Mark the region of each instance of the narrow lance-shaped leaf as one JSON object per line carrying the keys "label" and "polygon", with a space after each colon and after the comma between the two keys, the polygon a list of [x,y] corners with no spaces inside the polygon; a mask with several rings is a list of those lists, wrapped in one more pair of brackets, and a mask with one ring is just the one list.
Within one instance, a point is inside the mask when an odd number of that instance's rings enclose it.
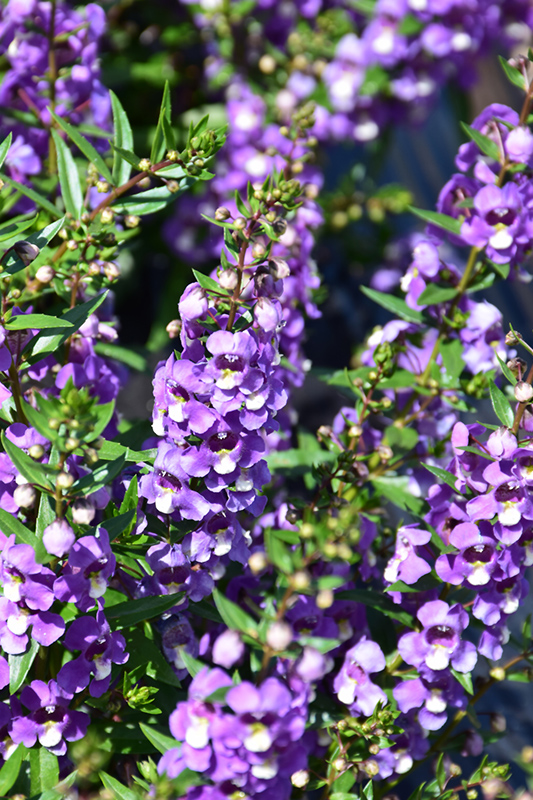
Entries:
{"label": "narrow lance-shaped leaf", "polygon": [[441,213],[410,207],[409,210],[427,223],[436,225],[456,235],[460,235],[462,221]]}
{"label": "narrow lance-shaped leaf", "polygon": [[[41,251],[59,232],[62,228],[65,222],[65,216],[60,219],[51,223],[42,230],[34,233],[30,235],[25,239],[28,243],[36,245]],[[27,267],[13,249],[9,254],[4,266],[6,271],[10,274],[14,274]]]}
{"label": "narrow lance-shaped leaf", "polygon": [[169,147],[166,141],[164,122],[170,123],[171,119],[171,102],[169,82],[166,80],[164,88],[162,101],[160,109],[159,118],[152,145],[150,158],[153,164],[159,162],[165,150],[165,145]]}
{"label": "narrow lance-shaped leaf", "polygon": [[10,147],[12,142],[12,134],[13,133],[9,132],[6,138],[0,146],[0,167],[2,166],[7,156]]}
{"label": "narrow lance-shaped leaf", "polygon": [[[115,147],[130,150],[133,148],[133,136],[131,126],[127,116],[118,98],[114,92],[110,90],[114,127],[114,142]],[[113,184],[117,186],[121,185],[129,179],[131,172],[131,167],[127,160],[123,159],[119,153],[115,150],[115,154],[112,172]]]}
{"label": "narrow lance-shaped leaf", "polygon": [[372,288],[361,286],[361,292],[387,310],[405,320],[419,325],[423,320],[421,312],[412,309],[408,307],[404,300],[400,298],[371,289]]}
{"label": "narrow lance-shaped leaf", "polygon": [[66,211],[71,215],[74,220],[80,220],[83,210],[83,194],[76,164],[70,151],[67,145],[56,130],[52,128],[52,137],[56,148],[58,169],[61,191]]}
{"label": "narrow lance-shaped leaf", "polygon": [[113,179],[111,173],[102,157],[90,142],[83,136],[79,133],[78,129],[57,115],[49,108],[50,114],[57,124],[70,138],[79,149],[87,158],[89,161],[95,165],[104,179],[111,183]]}
{"label": "narrow lance-shaped leaf", "polygon": [[49,213],[56,218],[62,216],[61,211],[45,197],[41,195],[32,188],[18,182],[7,176],[3,176],[3,180],[22,194],[26,196]]}
{"label": "narrow lance-shaped leaf", "polygon": [[505,427],[511,428],[514,421],[514,413],[509,402],[509,401],[502,391],[497,387],[493,380],[489,380],[489,390],[491,402],[495,413],[497,417]]}

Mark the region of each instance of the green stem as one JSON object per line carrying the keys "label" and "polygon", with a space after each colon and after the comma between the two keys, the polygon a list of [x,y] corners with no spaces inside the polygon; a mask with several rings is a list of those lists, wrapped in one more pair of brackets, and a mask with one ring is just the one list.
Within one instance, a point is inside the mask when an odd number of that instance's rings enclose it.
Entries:
{"label": "green stem", "polygon": [[22,395],[18,372],[13,361],[12,361],[8,372],[11,383],[12,391],[18,418],[20,422],[26,425],[28,424],[22,406]]}

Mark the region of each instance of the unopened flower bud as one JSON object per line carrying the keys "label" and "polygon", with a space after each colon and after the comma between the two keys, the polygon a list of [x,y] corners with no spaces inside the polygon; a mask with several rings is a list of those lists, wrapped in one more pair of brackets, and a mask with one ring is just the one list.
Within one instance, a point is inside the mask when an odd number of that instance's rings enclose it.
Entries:
{"label": "unopened flower bud", "polygon": [[15,243],[13,249],[18,257],[19,257],[26,267],[36,259],[40,252],[39,248],[34,244],[27,241],[20,241]]}
{"label": "unopened flower bud", "polygon": [[180,186],[178,181],[174,180],[170,180],[166,183],[166,187],[168,191],[172,193],[177,193],[175,192],[179,191]]}
{"label": "unopened flower bud", "polygon": [[523,374],[527,367],[527,364],[525,360],[519,357],[516,357],[511,359],[507,362],[507,366],[512,373],[516,376]]}
{"label": "unopened flower bud", "polygon": [[341,757],[337,757],[333,762],[333,767],[339,772],[340,772],[346,769],[347,765],[347,763],[345,759]]}
{"label": "unopened flower bud", "polygon": [[505,680],[506,674],[504,667],[493,667],[489,673],[490,677],[497,681],[501,681]]}
{"label": "unopened flower bud", "polygon": [[231,291],[235,289],[237,285],[238,281],[238,276],[235,270],[230,268],[226,268],[220,272],[218,277],[219,281],[221,287],[227,290]]}
{"label": "unopened flower bud", "polygon": [[383,445],[378,445],[377,451],[381,460],[385,462],[391,460],[394,454],[392,450],[389,446]]}
{"label": "unopened flower bud", "polygon": [[49,283],[53,279],[55,275],[55,270],[51,266],[47,265],[42,265],[37,271],[35,276],[36,280],[43,284]]}
{"label": "unopened flower bud", "polygon": [[66,249],[70,251],[74,251],[78,249],[78,243],[73,239],[69,239],[66,243]]}
{"label": "unopened flower bud", "polygon": [[253,312],[256,325],[268,333],[275,331],[281,321],[281,309],[279,303],[275,303],[265,297],[259,297],[254,306]]}
{"label": "unopened flower bud", "polygon": [[299,570],[292,575],[290,579],[291,583],[293,587],[296,591],[300,591],[309,588],[311,581],[310,576],[308,572],[303,570]]}
{"label": "unopened flower bud", "polygon": [[293,786],[297,788],[302,789],[306,787],[310,779],[310,774],[307,770],[301,769],[291,775],[291,782]]}
{"label": "unopened flower bud", "polygon": [[102,224],[109,224],[113,221],[114,217],[114,211],[110,208],[104,208],[101,213],[101,220]]}
{"label": "unopened flower bud", "polygon": [[225,207],[221,206],[216,209],[214,217],[217,221],[224,221],[230,218],[231,214],[229,210]]}
{"label": "unopened flower bud", "polygon": [[279,132],[281,136],[287,137],[290,135],[290,131],[288,127],[286,126],[282,126],[279,128]]}
{"label": "unopened flower bud", "polygon": [[152,164],[151,160],[147,158],[142,158],[144,159],[141,159],[138,166],[139,170],[145,172],[149,171],[152,165]]}
{"label": "unopened flower bud", "polygon": [[370,744],[368,750],[369,748],[369,752],[373,755],[377,755],[380,751],[380,748],[378,744]]}
{"label": "unopened flower bud", "polygon": [[499,733],[503,733],[506,729],[507,725],[505,716],[500,713],[491,713],[490,718],[490,727],[493,732]]}
{"label": "unopened flower bud", "polygon": [[70,452],[75,450],[79,447],[80,443],[79,439],[75,438],[77,437],[69,436],[71,437],[68,437],[65,443],[65,449]]}
{"label": "unopened flower bud", "polygon": [[304,164],[300,161],[295,161],[291,166],[291,170],[293,174],[300,174],[302,173],[304,168]]}
{"label": "unopened flower bud", "polygon": [[520,756],[522,761],[527,764],[533,764],[533,746],[525,746],[522,750]]}
{"label": "unopened flower bud", "polygon": [[274,651],[279,652],[284,650],[289,646],[293,639],[293,633],[292,628],[288,623],[281,621],[275,621],[268,629],[266,635],[266,642]]}
{"label": "unopened flower bud", "polygon": [[516,400],[521,403],[526,403],[530,402],[533,397],[533,386],[525,381],[519,381],[514,388],[514,395]]}
{"label": "unopened flower bud", "polygon": [[60,420],[56,418],[53,417],[48,420],[48,424],[51,429],[54,430],[58,430],[60,425]]}
{"label": "unopened flower bud", "polygon": [[103,180],[98,180],[96,184],[96,188],[98,193],[106,193],[109,191],[110,187],[108,182]]}
{"label": "unopened flower bud", "polygon": [[101,265],[96,262],[97,261],[93,261],[88,264],[87,269],[87,274],[91,276],[95,276],[100,275],[102,270]]}
{"label": "unopened flower bud", "polygon": [[118,265],[114,262],[103,262],[102,267],[104,273],[108,280],[112,281],[117,280],[120,275],[120,269]]}
{"label": "unopened flower bud", "polygon": [[182,320],[191,320],[204,318],[208,309],[208,301],[206,291],[198,284],[191,284],[186,289],[182,295],[178,305],[180,315]]}
{"label": "unopened flower bud", "polygon": [[308,199],[313,200],[317,198],[319,193],[319,187],[315,184],[307,184],[305,188],[305,195]]}
{"label": "unopened flower bud", "polygon": [[170,339],[176,338],[180,335],[182,324],[180,320],[175,319],[169,322],[166,327],[166,331]]}
{"label": "unopened flower bud", "polygon": [[166,159],[173,162],[178,161],[179,157],[179,155],[178,151],[174,150],[169,150],[166,155]]}
{"label": "unopened flower bud", "polygon": [[235,229],[240,230],[244,230],[246,227],[246,222],[245,218],[241,217],[237,217],[234,221],[234,225]]}
{"label": "unopened flower bud", "polygon": [[14,490],[13,497],[14,501],[19,507],[26,508],[30,508],[34,504],[36,497],[36,489],[30,484],[26,483],[19,486]]}
{"label": "unopened flower bud", "polygon": [[83,499],[77,499],[72,506],[72,519],[75,524],[90,525],[95,517],[96,511],[94,507],[89,500]]}
{"label": "unopened flower bud", "polygon": [[84,460],[90,467],[98,462],[99,458],[98,454],[95,448],[89,446],[84,453]]}
{"label": "unopened flower bud", "polygon": [[252,553],[248,560],[248,565],[253,574],[256,574],[262,571],[266,568],[268,564],[268,560],[266,555],[264,551],[257,551]]}
{"label": "unopened flower bud", "polygon": [[269,260],[268,267],[272,276],[276,280],[281,280],[289,277],[290,273],[290,268],[287,262],[283,259],[276,257]]}
{"label": "unopened flower bud", "polygon": [[324,589],[319,591],[316,597],[316,604],[318,608],[322,609],[326,609],[331,607],[334,601],[334,592],[330,589]]}
{"label": "unopened flower bud", "polygon": [[74,482],[74,478],[71,474],[64,472],[60,472],[57,477],[56,482],[57,487],[63,490],[68,490],[72,486]]}
{"label": "unopened flower bud", "polygon": [[260,71],[264,74],[269,75],[275,72],[276,66],[276,62],[274,58],[269,54],[264,54],[259,60],[258,64]]}
{"label": "unopened flower bud", "polygon": [[140,217],[136,215],[126,215],[124,219],[124,223],[127,228],[133,229],[139,226],[140,221]]}
{"label": "unopened flower bud", "polygon": [[277,236],[282,236],[287,230],[287,223],[285,219],[278,217],[272,224],[274,231]]}
{"label": "unopened flower bud", "polygon": [[516,331],[509,331],[505,337],[505,344],[510,346],[518,344],[522,338],[521,334]]}
{"label": "unopened flower bud", "polygon": [[139,189],[145,190],[149,189],[151,187],[152,183],[150,176],[147,173],[138,183],[137,185]]}
{"label": "unopened flower bud", "polygon": [[65,519],[57,519],[43,530],[43,543],[48,553],[57,557],[61,557],[70,551],[76,539],[74,532]]}
{"label": "unopened flower bud", "polygon": [[256,243],[255,243],[252,249],[252,255],[254,259],[258,259],[263,257],[266,253],[266,249],[263,244],[262,244],[258,242]]}
{"label": "unopened flower bud", "polygon": [[41,459],[44,455],[45,451],[42,445],[38,444],[34,444],[29,448],[28,453],[30,457],[36,460]]}

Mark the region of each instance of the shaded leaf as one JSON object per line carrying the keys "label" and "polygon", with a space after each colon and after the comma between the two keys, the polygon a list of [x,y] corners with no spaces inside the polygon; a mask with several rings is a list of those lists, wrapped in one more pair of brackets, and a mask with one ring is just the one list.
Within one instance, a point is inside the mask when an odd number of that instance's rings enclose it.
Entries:
{"label": "shaded leaf", "polygon": [[410,207],[410,211],[426,222],[437,226],[455,235],[460,235],[462,221],[441,213],[437,212],[420,209],[414,207]]}
{"label": "shaded leaf", "polygon": [[421,312],[412,309],[408,307],[404,300],[395,296],[377,291],[368,287],[362,286],[361,290],[365,295],[378,304],[395,315],[409,322],[416,324],[420,324],[423,318]]}
{"label": "shaded leaf", "polygon": [[56,148],[57,156],[57,164],[62,197],[67,213],[71,215],[74,220],[80,220],[83,210],[83,194],[77,168],[72,155],[67,145],[55,129],[51,129],[51,133]]}
{"label": "shaded leaf", "polygon": [[489,393],[494,412],[503,425],[509,428],[513,427],[514,418],[514,414],[509,401],[502,391],[497,387],[493,380],[489,380]]}
{"label": "shaded leaf", "polygon": [[65,120],[57,115],[50,109],[48,109],[52,117],[60,128],[65,132],[84,155],[85,155],[89,162],[93,163],[104,179],[110,183],[114,182],[112,176],[103,158],[89,141],[80,133],[78,129],[73,126]]}
{"label": "shaded leaf", "polygon": [[122,157],[116,148],[130,150],[133,146],[133,136],[131,127],[128,117],[115,93],[111,89],[109,93],[111,99],[114,129],[114,159],[112,173],[113,185],[118,186],[122,185],[129,179],[131,171],[131,166],[127,160]]}
{"label": "shaded leaf", "polygon": [[39,650],[40,646],[34,639],[30,638],[29,646],[26,652],[18,655],[8,654],[8,660],[10,675],[10,681],[9,688],[10,694],[15,694],[24,682]]}
{"label": "shaded leaf", "polygon": [[[106,611],[106,617],[110,620],[115,620],[115,627],[129,627],[162,614],[178,604],[183,597],[183,592],[173,594],[147,597],[130,600],[113,606]],[[106,528],[106,523],[103,523],[103,527]]]}

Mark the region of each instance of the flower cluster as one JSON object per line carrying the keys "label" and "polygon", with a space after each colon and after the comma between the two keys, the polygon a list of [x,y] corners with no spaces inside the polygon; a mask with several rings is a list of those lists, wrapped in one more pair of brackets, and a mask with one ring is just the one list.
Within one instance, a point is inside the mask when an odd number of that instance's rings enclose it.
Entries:
{"label": "flower cluster", "polygon": [[[107,130],[109,123],[110,103],[108,93],[101,83],[98,61],[98,43],[106,27],[105,13],[101,6],[95,3],[86,4],[82,14],[63,2],[53,3],[34,0],[22,4],[11,0],[0,11],[0,52],[7,60],[9,67],[0,87],[0,104],[3,109],[0,121],[0,134],[3,139],[10,129],[14,138],[7,160],[12,178],[20,181],[39,174],[49,146],[49,129],[52,122],[49,107],[61,116],[67,117],[72,123],[89,122]],[[35,118],[30,126],[10,118],[10,109],[17,120],[17,112],[23,112]]]}

